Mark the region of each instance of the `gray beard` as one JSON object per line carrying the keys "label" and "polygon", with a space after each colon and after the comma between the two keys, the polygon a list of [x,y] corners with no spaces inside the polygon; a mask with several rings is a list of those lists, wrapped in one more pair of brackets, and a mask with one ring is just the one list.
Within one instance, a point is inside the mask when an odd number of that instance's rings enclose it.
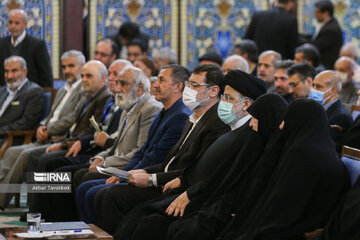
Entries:
{"label": "gray beard", "polygon": [[116,94],[115,101],[116,105],[120,108],[127,111],[138,101],[138,98],[132,92],[127,95],[121,94],[122,98],[123,99],[119,99],[119,94],[120,93]]}

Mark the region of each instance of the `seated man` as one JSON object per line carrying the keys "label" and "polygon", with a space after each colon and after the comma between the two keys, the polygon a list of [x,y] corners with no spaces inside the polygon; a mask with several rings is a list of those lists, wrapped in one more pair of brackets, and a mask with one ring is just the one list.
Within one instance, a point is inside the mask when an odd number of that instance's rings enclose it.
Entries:
{"label": "seated man", "polygon": [[199,65],[206,64],[212,64],[220,66],[222,66],[223,60],[220,54],[219,54],[215,52],[208,52],[210,53],[206,53],[199,57]]}
{"label": "seated man", "polygon": [[326,70],[324,66],[320,63],[320,53],[318,49],[314,45],[307,43],[300,46],[295,49],[294,60],[295,63],[307,63],[316,69],[316,73],[320,73],[322,71]]}
{"label": "seated man", "polygon": [[[183,93],[183,101],[193,112],[189,119],[188,123],[185,127],[181,138],[168,155],[166,160],[162,163],[145,168],[131,171],[129,182],[132,186],[123,184],[110,187],[108,193],[107,188],[100,191],[96,198],[110,195],[114,196],[113,200],[107,208],[100,200],[98,206],[105,207],[98,211],[96,222],[111,232],[117,223],[126,213],[139,204],[156,197],[161,196],[159,189],[169,181],[181,175],[183,169],[196,163],[209,146],[221,135],[227,132],[230,129],[220,119],[217,113],[218,103],[223,90],[223,74],[220,68],[215,65],[204,64],[197,67],[191,75]],[[87,201],[92,204],[95,196],[95,192],[100,190],[95,188],[86,193]],[[77,190],[77,196],[79,196],[81,191],[86,190],[86,182]],[[105,219],[105,215],[111,207],[113,211],[112,217]],[[86,209],[82,213],[87,214],[93,212],[92,207]],[[117,180],[114,176],[107,181]],[[114,201],[118,203],[117,207],[114,206]],[[80,203],[79,198],[77,198],[79,204]],[[116,217],[117,221],[113,222]]]}
{"label": "seated man", "polygon": [[277,93],[283,97],[288,103],[290,103],[294,100],[293,96],[289,92],[287,69],[294,65],[294,62],[290,60],[283,60],[275,63],[275,71],[274,80],[276,92]]}
{"label": "seated man", "polygon": [[[213,112],[217,110],[215,106],[218,100],[219,83],[223,75],[220,69],[215,66],[204,65],[198,68],[200,72],[193,79],[201,78],[196,82],[192,81],[192,77],[187,85],[193,88],[185,87],[183,100],[187,106],[193,109],[194,113],[193,117],[188,120],[183,131],[182,136],[178,142],[169,153],[165,160],[165,155],[162,159],[167,163],[171,160],[172,164],[168,166],[168,171],[175,170],[175,175],[184,167],[196,159],[198,154],[204,150],[208,144],[218,136],[224,132],[224,124],[222,124]],[[77,199],[79,204],[81,214],[85,221],[94,223],[95,219],[93,205],[95,194],[101,189],[110,185],[105,185],[106,180],[85,181],[79,188],[77,192]],[[171,92],[165,93],[165,87],[163,82],[169,73],[170,68],[165,68],[160,73],[159,78],[155,84],[156,94],[156,98],[165,104],[170,100]],[[144,164],[133,167],[129,164],[140,155],[143,150],[144,146],[123,169],[127,170],[136,169],[143,169],[155,164]],[[143,184],[148,183],[149,175],[145,176],[140,176]],[[199,122],[199,124],[195,124],[196,114],[204,115]],[[172,76],[172,79],[181,77],[184,81],[188,79],[183,76],[179,74]],[[144,155],[143,162],[151,160],[151,155]],[[157,153],[161,148],[160,143],[152,153]],[[206,82],[205,77],[206,72],[211,72],[214,76],[208,75]],[[160,185],[162,180],[160,178],[157,180],[155,179]],[[194,143],[200,143],[197,145],[191,145]],[[189,138],[189,142],[184,140]],[[187,134],[192,133],[186,138]],[[155,120],[152,126],[156,124]]]}
{"label": "seated man", "polygon": [[[71,127],[70,132],[68,137],[60,142],[52,144],[45,149],[43,148],[39,149],[35,149],[28,154],[26,170],[27,172],[44,171],[46,162],[50,159],[65,156],[69,148],[78,137],[85,136],[92,134],[95,130],[92,126],[89,120],[93,115],[96,122],[100,122],[103,116],[105,104],[111,96],[111,94],[107,88],[106,84],[107,76],[107,70],[104,64],[97,60],[91,60],[84,65],[81,72],[82,80],[82,87],[86,94],[86,98],[81,98],[81,109],[80,114],[77,118],[75,124]],[[28,205],[34,204],[32,201],[34,194],[28,194]]]}
{"label": "seated man", "polygon": [[235,44],[235,48],[236,54],[244,58],[247,62],[249,66],[249,70],[248,73],[250,73],[255,76],[257,75],[258,50],[259,51],[255,41],[247,39],[242,39],[240,43],[236,45]]}
{"label": "seated man", "polygon": [[268,90],[266,91],[269,93],[275,92],[274,79],[275,70],[274,66],[276,62],[282,60],[282,59],[281,55],[277,52],[275,51],[269,50],[261,53],[259,57],[257,69],[257,77],[265,81]]}
{"label": "seated man", "polygon": [[230,70],[236,70],[234,69],[240,70],[244,72],[248,72],[249,68],[249,66],[245,59],[243,57],[236,55],[231,55],[225,59],[223,64],[222,67],[224,74],[228,74],[226,73]]}
{"label": "seated man", "polygon": [[177,62],[177,55],[175,51],[169,47],[163,47],[159,49],[159,51],[154,55],[157,69],[161,69],[161,67],[167,65],[172,64],[176,64]]}
{"label": "seated man", "polygon": [[[116,104],[123,110],[120,120],[117,120],[119,126],[116,139],[112,146],[105,151],[99,153],[93,158],[90,168],[86,168],[78,172],[74,178],[73,190],[77,187],[82,180],[81,176],[87,173],[85,177],[91,179],[104,178],[104,176],[96,171],[96,166],[107,167],[112,166],[116,167],[126,165],[131,158],[140,147],[145,143],[151,123],[155,117],[161,110],[162,104],[154,99],[149,93],[150,87],[149,80],[141,70],[133,67],[128,67],[123,69],[116,81]],[[71,194],[59,194],[52,193],[48,194],[37,194],[35,204],[31,206],[31,211],[38,211],[42,213],[44,218],[50,221],[68,221],[76,219],[76,207],[73,200],[74,196]],[[74,158],[59,158],[51,159],[47,162],[45,170],[66,171],[70,164],[74,164],[74,160],[79,161]],[[109,135],[103,132],[97,132],[95,136],[95,141],[97,141],[98,135],[105,135],[100,137],[104,139]],[[85,156],[79,155],[88,162],[90,155]],[[56,169],[56,166],[66,166]],[[113,71],[111,66],[108,73]],[[120,62],[125,60],[116,60]],[[99,141],[104,143],[104,140]]]}
{"label": "seated man", "polygon": [[[27,78],[27,66],[25,60],[21,57],[13,56],[6,59],[4,63],[6,86],[0,87],[0,146],[3,142],[6,131],[17,130],[28,130],[35,129],[40,122],[44,109],[44,94],[42,89],[36,83],[30,82]],[[22,139],[15,139],[15,144],[20,144]]]}
{"label": "seated man", "polygon": [[113,93],[113,97],[109,98],[108,102],[105,104],[106,108],[105,108],[101,122],[102,131],[97,132],[94,134],[79,137],[71,147],[64,157],[50,159],[46,164],[45,171],[53,171],[56,169],[61,168],[65,172],[75,172],[83,167],[87,167],[89,159],[94,155],[112,146],[116,138],[120,117],[122,113],[122,109],[115,103],[116,94],[120,91],[116,88],[115,79],[120,71],[126,67],[132,67],[131,63],[126,60],[115,60],[110,66],[108,70],[108,88]]}
{"label": "seated man", "polygon": [[136,152],[144,145],[148,136],[149,129],[152,122],[156,116],[161,110],[162,104],[158,102],[152,97],[150,95],[150,84],[148,79],[140,69],[132,67],[123,70],[118,76],[116,81],[119,92],[116,97],[117,105],[124,110],[124,112],[120,120],[120,127],[118,130],[118,137],[112,146],[105,151],[103,151],[91,158],[91,163],[90,167],[79,171],[75,174],[74,180],[75,188],[84,181],[101,178],[108,178],[108,176],[98,173],[95,166],[106,167],[121,167],[127,165]]}
{"label": "seated man", "polygon": [[288,79],[289,91],[293,96],[294,99],[299,98],[307,98],[312,88],[313,80],[316,74],[315,69],[310,65],[306,63],[301,63],[291,66],[287,71]]}
{"label": "seated man", "polygon": [[[145,167],[162,162],[165,158],[168,152],[179,139],[186,120],[190,114],[190,110],[182,103],[181,98],[182,91],[185,79],[188,79],[188,71],[183,67],[179,65],[169,65],[164,67],[159,77],[162,79],[161,84],[156,85],[156,99],[163,103],[164,108],[155,118],[151,124],[145,144],[135,154],[125,168],[134,169]],[[30,211],[41,209],[41,203],[37,203],[38,206],[30,205]],[[125,78],[119,79],[119,84],[126,86],[126,79],[131,80],[127,77]],[[121,96],[119,100],[124,100]],[[139,90],[143,87],[139,86]],[[148,122],[146,119],[144,123]],[[135,118],[131,120],[137,120]],[[123,160],[119,158],[120,161]]]}
{"label": "seated man", "polygon": [[89,119],[93,116],[97,122],[100,122],[103,116],[105,104],[111,95],[106,85],[107,75],[107,70],[104,64],[96,60],[89,61],[83,66],[81,74],[82,78],[82,88],[87,94],[86,99],[82,99],[83,104],[81,106],[82,110],[75,123],[70,130],[70,135],[65,139],[58,143],[53,144],[44,149],[33,151],[29,154],[28,163],[28,171],[44,171],[47,160],[56,157],[64,156],[68,149],[78,137],[85,136],[95,132],[95,130],[90,123]]}
{"label": "seated man", "polygon": [[117,59],[118,53],[118,47],[116,43],[112,40],[107,38],[99,41],[98,42],[96,45],[94,53],[94,60],[97,60],[101,62],[108,68],[115,59]]}
{"label": "seated man", "polygon": [[348,57],[340,57],[335,63],[335,70],[339,72],[341,76],[342,86],[342,88],[340,94],[340,98],[342,102],[342,103],[352,105],[356,104],[358,99],[357,91],[360,89],[360,87],[359,83],[355,82],[354,77],[355,72],[357,67],[355,61]]}
{"label": "seated man", "polygon": [[[341,82],[339,73],[332,71],[324,71],[317,75],[314,80],[313,85],[313,89],[309,96],[311,98],[323,104],[327,114],[329,122],[332,127],[332,136],[335,141],[350,127],[353,122],[352,118],[348,110],[342,105],[339,94],[341,90]],[[341,127],[341,131],[333,127],[336,126]]]}
{"label": "seated man", "polygon": [[[61,58],[63,74],[67,82],[65,86],[58,91],[49,115],[37,130],[37,142],[29,144],[9,148],[6,152],[1,161],[0,172],[0,183],[18,183],[22,182],[23,176],[23,168],[29,152],[37,148],[41,148],[46,149],[53,142],[61,140],[67,133],[75,121],[82,107],[78,105],[84,94],[81,88],[81,82],[80,77],[82,65],[85,63],[85,58],[81,52],[74,50],[63,53]],[[0,193],[0,208],[5,208],[11,198],[11,194]],[[35,109],[36,105],[31,108],[32,113]]]}
{"label": "seated man", "polygon": [[[358,116],[355,120],[354,122],[348,130],[340,137],[336,140],[337,152],[340,153],[341,153],[342,149],[343,146],[347,146],[355,148],[360,149],[360,116]],[[360,89],[357,93],[359,97],[357,104],[358,106],[360,103]]]}

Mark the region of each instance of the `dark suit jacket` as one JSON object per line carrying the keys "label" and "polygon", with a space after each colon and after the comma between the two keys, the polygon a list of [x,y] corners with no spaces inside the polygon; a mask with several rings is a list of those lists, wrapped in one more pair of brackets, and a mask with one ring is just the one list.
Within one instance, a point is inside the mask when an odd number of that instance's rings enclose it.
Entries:
{"label": "dark suit jacket", "polygon": [[[35,83],[28,81],[20,90],[15,96],[4,112],[0,119],[0,135],[4,135],[5,131],[12,130],[30,130],[35,129],[38,125],[41,119],[44,109],[44,102],[45,100],[43,91],[41,87]],[[1,107],[8,94],[6,85],[0,89],[0,105]]]}
{"label": "dark suit jacket", "polygon": [[360,116],[358,116],[354,122],[354,124],[347,130],[343,136],[339,137],[336,142],[338,152],[341,153],[342,147],[343,146],[349,146],[355,148],[360,148]]}
{"label": "dark suit jacket", "polygon": [[[212,144],[209,147],[204,153],[200,159],[185,169],[181,177],[181,183],[180,192],[187,191],[189,199],[193,198],[195,195],[203,193],[206,189],[206,185],[215,180],[221,182],[226,176],[232,167],[233,163],[242,147],[246,141],[248,135],[252,130],[249,126],[250,119],[244,125],[221,136]],[[211,179],[215,174],[218,179]]]}
{"label": "dark suit jacket", "polygon": [[166,156],[179,139],[181,135],[185,123],[187,119],[192,112],[184,105],[181,98],[180,98],[167,110],[165,115],[160,122],[160,117],[163,112],[160,112],[155,118],[151,126],[150,127],[148,137],[146,142],[141,148],[133,157],[128,164],[122,170],[142,169],[149,166],[163,162],[165,160]]}
{"label": "dark suit jacket", "polygon": [[93,114],[96,122],[101,122],[105,105],[108,99],[112,96],[111,92],[107,88],[107,86],[103,86],[90,100],[82,99],[81,101],[85,104],[79,104],[83,108],[76,121],[76,126],[73,131],[71,136],[63,142],[63,148],[68,140],[72,141],[82,136],[93,134],[95,130],[90,123],[89,119],[90,119]]}
{"label": "dark suit jacket", "polygon": [[[342,132],[346,132],[353,122],[353,120],[349,112],[343,105],[340,100],[341,99],[337,99],[326,111],[330,125],[337,125],[343,128]],[[335,141],[342,136],[342,134],[334,130],[332,130],[332,135]]]}
{"label": "dark suit jacket", "polygon": [[[217,108],[218,104],[216,104],[204,114],[191,133],[184,143],[183,142],[192,127],[192,123],[188,120],[186,123],[180,139],[171,150],[167,156],[166,161],[162,162],[162,163],[145,168],[146,172],[151,173],[156,173],[157,181],[158,185],[164,185],[169,181],[181,175],[183,169],[199,159],[210,145],[220,136],[229,131],[230,127],[223,123],[219,118],[217,112]],[[168,172],[164,172],[166,166],[173,157],[175,157],[169,166]]]}
{"label": "dark suit jacket", "polygon": [[[118,108],[114,109],[113,109],[112,113],[108,113],[107,117],[110,117],[109,125],[107,126],[106,133],[109,135],[113,134],[114,132],[118,130],[119,121],[121,116],[122,110]],[[91,147],[90,142],[94,140],[94,134],[90,134],[90,135],[79,137],[80,142],[81,140],[82,151],[88,150]],[[103,148],[98,148],[99,151],[105,149],[106,149],[112,146],[115,140],[109,137],[105,144]],[[110,97],[105,105],[109,108],[111,108],[111,106],[115,104],[114,99]],[[102,123],[104,122],[106,118],[101,122]],[[112,103],[112,105],[108,104]],[[106,111],[106,110],[107,109],[103,110]]]}
{"label": "dark suit jacket", "polygon": [[325,24],[316,37],[314,41],[314,45],[319,49],[321,57],[321,63],[328,69],[333,69],[335,62],[339,56],[339,52],[341,47],[343,43],[343,38],[342,31],[336,19],[332,18],[329,22]]}
{"label": "dark suit jacket", "polygon": [[287,12],[284,8],[276,7],[272,9],[268,10],[254,13],[253,17],[244,37],[245,39],[249,39],[254,40],[257,44],[260,53],[266,50],[273,50],[278,52],[282,55],[283,59],[293,59],[294,55],[294,50],[298,44],[298,40],[297,21],[296,17]]}
{"label": "dark suit jacket", "polygon": [[[51,65],[51,61],[44,41],[33,37],[28,34],[27,33],[21,45],[20,56],[24,58],[27,64],[28,72],[27,76],[29,80],[35,82],[43,87],[53,87],[53,78]],[[8,36],[0,39],[0,84],[2,87],[5,83],[4,78],[4,61],[6,58],[11,56],[10,50],[11,38],[12,37]]]}

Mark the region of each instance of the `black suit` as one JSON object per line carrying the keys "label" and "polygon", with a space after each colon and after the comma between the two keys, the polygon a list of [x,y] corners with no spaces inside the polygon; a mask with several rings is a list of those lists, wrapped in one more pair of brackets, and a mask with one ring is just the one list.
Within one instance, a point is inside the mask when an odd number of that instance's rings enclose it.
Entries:
{"label": "black suit", "polygon": [[[217,116],[217,108],[218,104],[216,104],[203,116],[184,143],[182,146],[182,144],[192,126],[189,120],[187,120],[181,137],[177,143],[171,150],[167,156],[167,160],[162,163],[145,168],[147,173],[156,173],[158,185],[163,185],[175,178],[181,175],[183,169],[188,166],[201,157],[208,147],[221,135],[230,130],[230,128],[223,123]],[[167,172],[163,171],[173,157],[175,157],[169,166]]]}
{"label": "black suit", "polygon": [[[145,168],[148,173],[160,171],[163,173],[161,174],[157,174],[158,180],[161,185],[167,181],[180,175],[183,169],[191,163],[197,161],[209,146],[221,135],[228,131],[229,127],[224,124],[218,117],[217,112],[217,103],[202,116],[202,117],[188,137],[181,148],[179,148],[186,137],[190,129],[192,124],[187,123],[183,131],[180,139],[169,153],[164,164],[159,164],[153,167]],[[142,189],[127,185],[117,185],[100,190],[95,199],[95,209],[98,216],[98,224],[109,232],[113,231],[118,223],[124,215],[134,207],[139,204],[159,196],[161,196],[161,188],[148,188]],[[170,173],[164,173],[164,169],[167,164],[175,155],[175,158],[169,166]],[[116,200],[108,198],[109,195],[116,196]],[[108,210],[112,209],[110,217]]]}
{"label": "black suit", "polygon": [[[41,119],[44,110],[44,106],[45,100],[43,91],[41,87],[35,83],[27,81],[23,87],[17,92],[12,100],[0,118],[0,135],[4,135],[6,131],[13,130],[30,130],[35,129],[38,125]],[[7,88],[6,85],[0,89],[0,108],[8,96]]]}
{"label": "black suit", "polygon": [[347,146],[360,149],[360,117],[357,117],[354,123],[343,136],[338,139],[336,143],[338,152],[341,153],[342,147],[343,146]]}
{"label": "black suit", "polygon": [[[26,33],[25,39],[19,44],[20,52],[19,56],[24,58],[27,64],[28,72],[27,76],[29,80],[35,82],[43,87],[53,87],[53,78],[52,74],[51,61],[44,41],[33,37]],[[5,83],[4,78],[4,63],[5,59],[11,56],[11,38],[12,37],[8,36],[0,39],[0,84],[2,87]]]}
{"label": "black suit", "polygon": [[334,18],[330,18],[332,19],[323,26],[314,40],[314,45],[319,49],[321,57],[321,63],[328,69],[333,69],[335,62],[339,56],[339,52],[341,47],[343,43],[343,38],[342,31],[336,19]]}
{"label": "black suit", "polygon": [[[353,121],[353,120],[349,112],[343,105],[340,100],[341,99],[337,99],[326,111],[330,125],[337,125],[343,128],[342,132],[346,132],[348,128],[352,125]],[[332,136],[335,141],[342,136],[342,134],[334,130],[332,130],[331,135],[332,133]]]}
{"label": "black suit", "polygon": [[279,7],[275,7],[272,9],[268,10],[254,13],[253,17],[244,37],[246,39],[250,39],[255,41],[258,47],[260,53],[266,50],[273,50],[278,52],[282,55],[283,59],[292,59],[294,56],[294,50],[298,44],[298,40],[297,21],[296,17],[287,12],[284,8]]}

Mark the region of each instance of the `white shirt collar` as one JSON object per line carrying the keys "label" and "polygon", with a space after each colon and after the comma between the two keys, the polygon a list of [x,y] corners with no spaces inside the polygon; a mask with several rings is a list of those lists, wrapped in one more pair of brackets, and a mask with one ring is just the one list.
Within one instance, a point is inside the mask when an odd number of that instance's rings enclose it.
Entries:
{"label": "white shirt collar", "polygon": [[189,120],[189,121],[195,125],[198,123],[204,114],[199,117],[196,119],[195,113],[194,113],[190,115]]}
{"label": "white shirt collar", "polygon": [[249,114],[247,115],[236,122],[231,124],[230,125],[232,131],[240,127],[246,123],[252,116]]}
{"label": "white shirt collar", "polygon": [[24,39],[26,35],[26,31],[24,30],[22,34],[16,39],[15,43],[14,44],[13,37],[11,37],[11,44],[15,47],[17,47]]}

